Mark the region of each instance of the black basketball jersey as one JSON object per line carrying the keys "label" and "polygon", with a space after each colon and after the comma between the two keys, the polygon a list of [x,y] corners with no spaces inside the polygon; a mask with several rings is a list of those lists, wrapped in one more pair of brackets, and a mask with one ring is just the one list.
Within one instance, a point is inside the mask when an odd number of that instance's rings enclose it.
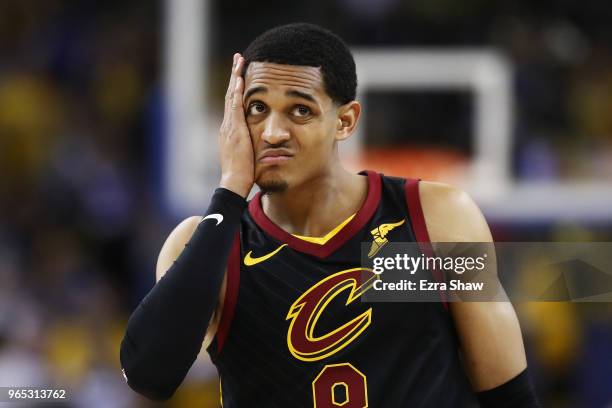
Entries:
{"label": "black basketball jersey", "polygon": [[389,242],[420,242],[428,239],[418,196],[418,181],[390,177],[368,171],[361,173],[368,177],[368,193],[362,207],[346,225],[323,245],[297,238],[278,227],[263,213],[260,193],[254,197],[242,217],[241,226],[228,262],[228,277],[224,308],[216,337],[208,350],[219,372],[223,407],[346,407],[469,407],[475,400],[458,356],[458,342],[450,314],[443,303],[368,303],[360,301],[359,294],[363,289],[361,277],[361,242],[372,243],[372,248]]}

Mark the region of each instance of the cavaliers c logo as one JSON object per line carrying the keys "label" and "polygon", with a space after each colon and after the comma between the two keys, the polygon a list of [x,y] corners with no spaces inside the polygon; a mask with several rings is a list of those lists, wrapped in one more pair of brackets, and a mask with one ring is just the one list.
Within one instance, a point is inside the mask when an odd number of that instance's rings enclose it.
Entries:
{"label": "cavaliers c logo", "polygon": [[[370,325],[372,312],[371,308],[362,313],[340,327],[324,335],[318,337],[314,335],[316,324],[322,313],[331,300],[343,292],[348,291],[346,305],[350,304],[371,287],[376,275],[368,268],[353,268],[336,273],[322,280],[303,293],[291,306],[287,315],[286,319],[291,321],[287,336],[288,347],[293,356],[304,361],[316,361],[327,357],[344,348],[356,338]],[[363,279],[362,274],[368,277]]]}

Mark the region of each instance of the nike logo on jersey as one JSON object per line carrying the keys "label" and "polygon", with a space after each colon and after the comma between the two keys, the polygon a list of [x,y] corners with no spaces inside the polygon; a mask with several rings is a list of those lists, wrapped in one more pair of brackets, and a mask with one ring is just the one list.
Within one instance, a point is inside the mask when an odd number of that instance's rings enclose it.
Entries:
{"label": "nike logo on jersey", "polygon": [[260,257],[251,257],[252,251],[249,251],[244,258],[244,264],[247,266],[252,266],[267,260],[274,256],[276,254],[284,247],[288,245],[289,244],[283,244],[273,251],[267,254]]}
{"label": "nike logo on jersey", "polygon": [[371,258],[379,252],[381,248],[390,241],[386,238],[385,238],[388,233],[395,228],[403,224],[404,224],[405,220],[403,219],[395,223],[387,223],[379,225],[379,226],[371,231],[373,238],[372,244],[368,256]]}
{"label": "nike logo on jersey", "polygon": [[202,219],[202,222],[207,219],[214,219],[217,221],[216,226],[217,226],[223,221],[223,217],[221,214],[217,213],[213,213],[206,216]]}

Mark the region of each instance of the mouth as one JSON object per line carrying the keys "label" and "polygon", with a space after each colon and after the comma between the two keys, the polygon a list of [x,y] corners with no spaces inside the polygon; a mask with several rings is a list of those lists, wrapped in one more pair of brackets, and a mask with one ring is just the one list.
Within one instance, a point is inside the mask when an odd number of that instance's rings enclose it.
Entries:
{"label": "mouth", "polygon": [[258,160],[260,163],[269,164],[278,164],[283,163],[289,160],[293,157],[293,154],[287,150],[283,149],[270,149],[272,150],[267,150],[263,152],[260,156]]}

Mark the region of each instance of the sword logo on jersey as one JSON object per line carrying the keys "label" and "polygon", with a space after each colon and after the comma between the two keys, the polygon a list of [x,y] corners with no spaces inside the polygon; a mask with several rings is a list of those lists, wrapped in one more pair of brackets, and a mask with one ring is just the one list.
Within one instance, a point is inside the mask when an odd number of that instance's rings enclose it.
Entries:
{"label": "sword logo on jersey", "polygon": [[346,303],[347,307],[373,286],[373,282],[377,277],[371,269],[362,267],[340,271],[318,282],[301,295],[291,306],[285,320],[291,320],[287,335],[288,348],[294,357],[303,361],[317,361],[332,355],[347,346],[361,334],[371,323],[372,308],[370,308],[334,330],[321,336],[314,335],[317,322],[329,303],[337,296],[344,292],[348,291]]}
{"label": "sword logo on jersey", "polygon": [[377,254],[383,246],[387,244],[389,241],[386,237],[387,234],[395,228],[403,224],[404,224],[405,220],[403,218],[401,221],[394,223],[388,223],[382,224],[370,231],[373,237],[373,240],[368,255],[369,259],[370,258]]}

